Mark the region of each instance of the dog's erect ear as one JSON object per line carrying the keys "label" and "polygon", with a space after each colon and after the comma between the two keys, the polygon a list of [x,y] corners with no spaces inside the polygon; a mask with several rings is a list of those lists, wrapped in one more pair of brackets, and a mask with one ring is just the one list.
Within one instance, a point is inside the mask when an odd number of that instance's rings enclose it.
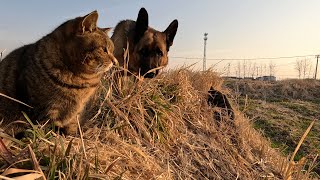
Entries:
{"label": "dog's erect ear", "polygon": [[169,50],[169,47],[172,46],[174,38],[176,34],[178,27],[178,20],[175,19],[175,20],[170,23],[170,24],[164,32],[166,34],[167,40],[167,50]]}
{"label": "dog's erect ear", "polygon": [[137,43],[141,38],[144,34],[145,32],[148,28],[148,14],[145,8],[141,8],[138,15],[137,22],[136,20],[135,35],[134,42]]}
{"label": "dog's erect ear", "polygon": [[95,31],[97,27],[98,13],[97,11],[94,11],[85,16],[81,18],[80,25],[80,32],[84,33],[85,32],[91,32]]}

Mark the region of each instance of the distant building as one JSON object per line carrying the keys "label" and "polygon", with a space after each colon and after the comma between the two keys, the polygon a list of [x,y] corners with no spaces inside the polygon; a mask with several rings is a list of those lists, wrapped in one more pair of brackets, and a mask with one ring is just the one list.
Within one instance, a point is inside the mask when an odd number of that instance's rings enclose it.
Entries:
{"label": "distant building", "polygon": [[222,78],[231,79],[239,79],[237,80],[241,79],[242,79],[242,78],[234,76],[225,76]]}
{"label": "distant building", "polygon": [[265,81],[276,81],[276,77],[274,76],[263,76],[261,77],[257,77],[256,80]]}
{"label": "distant building", "polygon": [[245,80],[256,80],[252,77],[244,77]]}

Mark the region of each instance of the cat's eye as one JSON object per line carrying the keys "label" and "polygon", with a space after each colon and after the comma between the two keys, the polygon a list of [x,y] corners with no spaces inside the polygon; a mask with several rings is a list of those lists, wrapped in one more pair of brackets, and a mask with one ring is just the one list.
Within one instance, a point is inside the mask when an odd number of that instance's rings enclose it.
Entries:
{"label": "cat's eye", "polygon": [[109,52],[107,47],[102,48],[104,49],[104,52],[108,54]]}

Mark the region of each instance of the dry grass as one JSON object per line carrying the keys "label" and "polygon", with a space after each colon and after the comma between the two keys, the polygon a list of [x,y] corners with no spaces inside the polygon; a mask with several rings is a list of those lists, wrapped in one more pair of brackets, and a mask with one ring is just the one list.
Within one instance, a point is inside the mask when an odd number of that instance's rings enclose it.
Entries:
{"label": "dry grass", "polygon": [[251,123],[237,110],[235,122],[228,120],[217,122],[213,119],[213,110],[206,103],[207,91],[211,85],[228,94],[228,90],[221,88],[222,80],[215,73],[208,71],[203,73],[189,71],[184,68],[164,73],[155,79],[141,81],[134,83],[129,80],[123,80],[121,88],[117,88],[110,77],[106,78],[100,101],[95,110],[94,117],[82,127],[82,135],[75,137],[62,137],[40,126],[33,125],[29,131],[31,135],[18,144],[13,138],[7,137],[4,133],[0,134],[4,141],[7,150],[0,147],[1,152],[6,152],[8,156],[3,156],[0,160],[1,178],[10,177],[8,170],[13,168],[34,170],[34,171],[15,174],[10,176],[19,176],[26,174],[42,175],[49,179],[203,179],[281,179],[289,174],[288,178],[310,179],[312,174],[304,170],[307,162],[301,162],[295,163],[284,157],[277,150],[270,148],[270,143],[251,127]]}
{"label": "dry grass", "polygon": [[320,85],[320,81],[312,79],[306,79],[300,80],[298,79],[284,80],[272,82],[265,81],[251,80],[235,80],[227,79],[227,87],[228,87],[241,95],[247,95],[251,98],[256,99],[265,99],[269,100],[275,99],[280,100],[297,99],[309,101],[320,99],[320,95],[319,91]]}
{"label": "dry grass", "polygon": [[225,84],[236,94],[236,98],[239,106],[243,111],[253,122],[255,128],[262,131],[265,136],[270,139],[272,143],[272,147],[278,147],[284,154],[289,155],[296,152],[295,160],[303,162],[307,159],[309,161],[314,161],[312,168],[313,173],[320,174],[320,159],[318,158],[320,143],[319,133],[320,125],[319,121],[315,121],[314,125],[311,130],[308,136],[300,147],[298,152],[295,151],[296,146],[299,146],[299,140],[309,125],[315,119],[319,119],[320,89],[320,81],[312,79],[290,80],[285,80],[273,82],[245,80],[237,80],[237,81],[228,79]]}

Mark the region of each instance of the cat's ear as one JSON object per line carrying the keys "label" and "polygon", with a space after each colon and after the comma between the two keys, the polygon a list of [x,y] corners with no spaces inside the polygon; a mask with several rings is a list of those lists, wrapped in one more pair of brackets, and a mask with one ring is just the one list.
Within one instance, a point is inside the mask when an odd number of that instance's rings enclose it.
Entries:
{"label": "cat's ear", "polygon": [[138,14],[138,15],[135,28],[135,35],[134,42],[137,43],[141,38],[144,34],[145,32],[148,28],[148,14],[145,8],[141,8]]}
{"label": "cat's ear", "polygon": [[170,46],[172,46],[174,38],[176,34],[178,27],[178,20],[175,19],[175,20],[170,23],[170,24],[164,32],[166,34],[167,40],[167,48],[168,50]]}
{"label": "cat's ear", "polygon": [[82,33],[87,32],[91,32],[95,31],[97,27],[98,13],[96,10],[92,12],[81,18],[81,22],[80,25],[81,31]]}
{"label": "cat's ear", "polygon": [[99,28],[99,29],[107,34],[111,31],[112,27],[107,27],[109,28]]}

